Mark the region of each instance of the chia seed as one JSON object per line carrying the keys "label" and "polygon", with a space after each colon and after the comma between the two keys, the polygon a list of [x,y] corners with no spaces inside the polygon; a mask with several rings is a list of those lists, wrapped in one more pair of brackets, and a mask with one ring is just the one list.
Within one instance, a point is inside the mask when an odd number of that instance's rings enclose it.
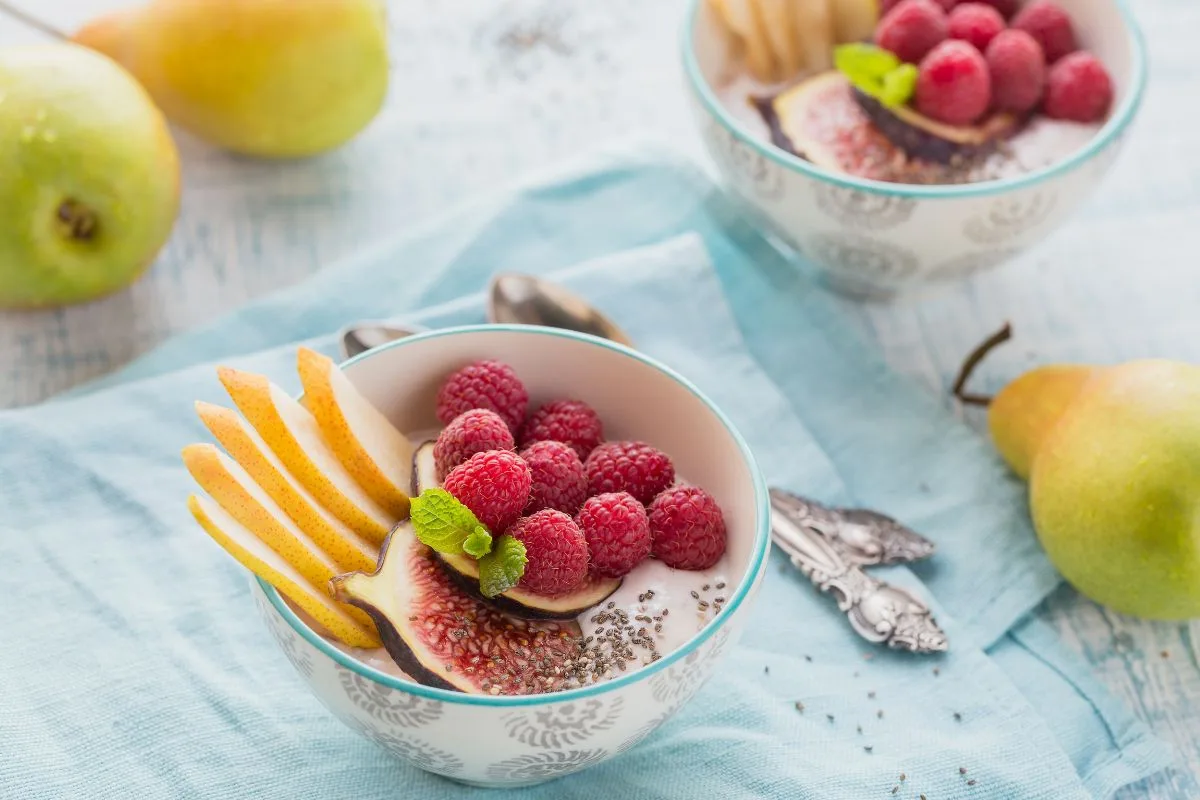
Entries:
{"label": "chia seed", "polygon": [[719,590],[724,589],[726,586],[726,582],[722,581],[716,584],[715,588]]}
{"label": "chia seed", "polygon": [[693,590],[689,593],[693,599],[700,600],[699,595],[697,591]]}

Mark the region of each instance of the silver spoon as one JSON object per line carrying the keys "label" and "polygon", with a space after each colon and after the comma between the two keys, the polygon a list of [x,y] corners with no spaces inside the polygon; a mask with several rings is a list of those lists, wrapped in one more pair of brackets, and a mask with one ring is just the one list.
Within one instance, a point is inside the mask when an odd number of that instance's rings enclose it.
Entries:
{"label": "silver spoon", "polygon": [[426,330],[419,326],[406,326],[374,321],[362,321],[343,328],[339,336],[339,340],[343,357],[350,358],[357,356],[373,348],[414,334]]}
{"label": "silver spoon", "polygon": [[487,317],[489,322],[505,324],[527,324],[568,329],[615,341],[630,347],[634,346],[630,337],[610,319],[584,299],[555,283],[523,273],[502,273],[493,277],[487,295]]}

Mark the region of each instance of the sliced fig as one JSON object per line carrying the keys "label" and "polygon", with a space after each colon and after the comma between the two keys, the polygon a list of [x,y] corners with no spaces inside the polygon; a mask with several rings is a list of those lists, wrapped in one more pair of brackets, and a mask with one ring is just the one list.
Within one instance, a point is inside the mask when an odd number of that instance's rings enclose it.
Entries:
{"label": "sliced fig", "polygon": [[991,153],[1000,141],[1013,133],[1018,125],[1018,118],[1006,112],[998,112],[971,126],[954,126],[945,124],[921,114],[909,106],[888,108],[879,101],[857,89],[853,91],[855,99],[874,125],[898,147],[911,157],[947,164],[957,159],[972,159]]}
{"label": "sliced fig", "polygon": [[[435,553],[434,557],[440,560],[453,580],[463,589],[482,601],[515,615],[533,619],[571,619],[605,600],[621,586],[622,580],[591,576],[577,589],[565,595],[550,597],[529,592],[517,587],[494,598],[484,598],[480,592],[478,562],[469,556]],[[423,442],[413,453],[413,496],[418,496],[424,489],[437,486],[437,472],[433,454],[433,441]]]}
{"label": "sliced fig", "polygon": [[470,693],[517,695],[541,693],[567,688],[563,663],[580,655],[583,634],[574,621],[533,621],[514,618],[463,591],[449,576],[433,552],[416,538],[408,521],[399,523],[383,542],[377,569],[374,573],[354,572],[333,578],[330,585],[335,598],[364,610],[375,623],[387,652],[401,669],[419,683],[433,687]]}
{"label": "sliced fig", "polygon": [[1009,114],[997,114],[978,126],[961,128],[945,125],[923,116],[908,107],[889,108],[853,87],[845,75],[835,70],[821,73],[777,94],[752,101],[771,131],[772,144],[826,169],[876,180],[913,183],[945,183],[962,181],[953,171],[993,150],[999,141],[1016,130],[1018,121]]}

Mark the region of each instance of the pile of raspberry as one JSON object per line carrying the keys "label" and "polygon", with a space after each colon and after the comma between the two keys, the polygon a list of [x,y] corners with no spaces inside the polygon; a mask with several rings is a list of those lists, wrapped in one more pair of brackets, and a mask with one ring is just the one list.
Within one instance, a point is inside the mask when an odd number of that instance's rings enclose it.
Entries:
{"label": "pile of raspberry", "polygon": [[524,543],[528,560],[519,587],[542,596],[559,596],[575,590],[590,577],[621,578],[650,555],[675,569],[700,570],[714,566],[726,549],[726,528],[721,509],[711,495],[697,487],[677,483],[672,459],[652,445],[638,441],[605,441],[602,421],[592,408],[578,399],[554,400],[528,412],[528,392],[511,366],[491,359],[467,365],[447,377],[437,396],[437,416],[445,426],[434,445],[433,456],[444,489],[469,508],[494,535],[510,534]]}
{"label": "pile of raspberry", "polygon": [[882,17],[875,30],[875,44],[895,54],[903,62],[919,65],[914,105],[921,114],[949,125],[971,125],[993,111],[1027,115],[1039,110],[1049,118],[1092,124],[1105,119],[1113,99],[1113,84],[1107,69],[1093,54],[1079,48],[1072,20],[1053,0],[1036,0],[1021,8],[1016,0],[983,0],[968,2],[957,0],[884,0]]}

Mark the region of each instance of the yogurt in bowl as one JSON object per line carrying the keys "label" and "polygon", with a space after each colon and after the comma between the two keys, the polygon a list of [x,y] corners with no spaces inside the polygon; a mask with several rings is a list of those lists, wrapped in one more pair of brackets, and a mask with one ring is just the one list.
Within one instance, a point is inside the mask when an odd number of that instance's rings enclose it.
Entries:
{"label": "yogurt in bowl", "polygon": [[[872,42],[889,43],[878,31],[887,20],[853,10],[875,6],[858,0],[692,0],[683,33],[683,58],[688,90],[703,141],[731,194],[777,245],[829,287],[856,297],[884,299],[925,285],[954,280],[1006,263],[1050,234],[1077,209],[1108,172],[1139,109],[1147,76],[1145,45],[1125,0],[1062,0],[1054,4],[1069,18],[1076,49],[1092,56],[1107,74],[1110,92],[1096,115],[1085,115],[1059,92],[1085,53],[1060,56],[1052,47],[1035,100],[1017,98],[1010,112],[1000,82],[1003,58],[952,36],[942,9],[934,48],[900,56]],[[934,76],[939,59],[976,77],[972,103],[938,103]],[[782,28],[755,24],[768,8],[813,16],[783,68],[778,39]],[[1003,34],[1008,40],[1025,38],[1020,16],[1035,0],[987,0],[987,5],[1008,5]],[[910,6],[946,8],[959,5],[953,0],[908,0]],[[730,11],[759,13],[733,16],[734,28],[763,35],[752,41],[730,32]],[[767,47],[772,58],[749,58]]]}
{"label": "yogurt in bowl", "polygon": [[[696,692],[740,631],[765,570],[769,516],[765,486],[747,447],[725,417],[684,378],[633,350],[580,334],[521,326],[477,326],[424,333],[369,352],[337,369],[343,397],[351,390],[395,432],[407,432],[417,464],[409,518],[399,513],[376,569],[339,570],[330,586],[306,585],[324,596],[297,594],[298,580],[281,580],[286,565],[265,571],[269,554],[242,563],[257,564],[254,594],[272,637],[319,699],[348,726],[423,769],[474,785],[526,786],[586,768],[627,750],[653,731]],[[516,454],[479,453],[448,472],[421,480],[423,441],[446,423],[436,415],[438,391],[452,372],[485,359],[509,364],[527,389],[529,410],[566,396],[583,400],[603,421],[606,442],[640,442],[670,456],[674,471],[668,484],[629,488],[649,503],[646,518],[659,533],[677,531],[661,497],[701,490],[712,501],[700,517],[719,507],[724,546],[687,565],[668,548],[630,561],[619,580],[592,574],[552,600],[529,598],[517,584],[489,597],[483,590],[488,568],[481,557],[472,569],[453,569],[413,531],[439,486],[463,493],[452,476],[480,456],[511,462]],[[449,660],[429,661],[421,646],[397,649],[382,624],[376,641],[358,640],[354,629],[344,637],[316,618],[328,607],[370,632],[355,606],[333,598],[408,609],[414,618],[388,621],[413,624],[423,644],[461,646]],[[303,415],[290,410],[292,425],[314,429],[327,422],[319,397],[304,397]],[[490,673],[487,682],[465,679],[476,655],[499,658],[511,676]],[[519,520],[541,517],[551,528],[593,524],[552,508],[525,514]],[[526,538],[528,569],[538,560],[534,538]],[[348,457],[342,464],[352,474],[364,474]],[[494,552],[503,552],[505,534],[493,538]],[[339,462],[345,448],[326,440]],[[203,506],[220,517],[220,499]],[[522,521],[504,529],[516,536]],[[350,428],[381,431],[356,422]],[[497,654],[494,640],[508,649]]]}

